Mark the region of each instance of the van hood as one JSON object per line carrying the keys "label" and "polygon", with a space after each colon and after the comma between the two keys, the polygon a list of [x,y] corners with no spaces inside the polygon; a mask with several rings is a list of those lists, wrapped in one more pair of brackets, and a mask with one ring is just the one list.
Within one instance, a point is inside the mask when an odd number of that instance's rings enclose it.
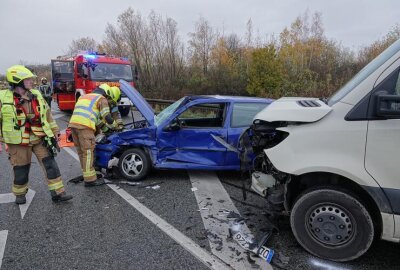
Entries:
{"label": "van hood", "polygon": [[146,119],[150,126],[154,126],[154,115],[155,117],[154,111],[150,105],[138,91],[131,85],[127,82],[123,80],[120,80],[120,88],[141,113],[145,119]]}
{"label": "van hood", "polygon": [[321,119],[329,113],[333,109],[321,100],[314,98],[280,98],[272,103],[263,110],[256,115],[254,120],[260,120],[270,122],[275,122],[279,121],[288,122],[302,122],[306,123],[311,122],[315,122]]}

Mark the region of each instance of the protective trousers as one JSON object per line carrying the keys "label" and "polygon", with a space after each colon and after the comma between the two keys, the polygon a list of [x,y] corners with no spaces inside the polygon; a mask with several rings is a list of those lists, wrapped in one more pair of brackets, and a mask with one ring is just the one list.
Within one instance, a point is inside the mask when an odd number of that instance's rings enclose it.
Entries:
{"label": "protective trousers", "polygon": [[12,191],[16,195],[23,195],[27,193],[28,189],[29,174],[32,156],[32,152],[35,154],[45,174],[48,186],[51,196],[55,196],[65,191],[58,166],[53,156],[49,156],[48,150],[42,143],[42,139],[38,144],[32,145],[20,145],[8,144],[9,159],[14,171],[14,179]]}
{"label": "protective trousers", "polygon": [[94,162],[95,156],[94,152],[95,146],[95,135],[93,130],[88,128],[80,129],[75,128],[71,128],[73,140],[75,146],[79,157],[84,180],[86,182],[92,182],[97,179],[96,172],[94,166]]}

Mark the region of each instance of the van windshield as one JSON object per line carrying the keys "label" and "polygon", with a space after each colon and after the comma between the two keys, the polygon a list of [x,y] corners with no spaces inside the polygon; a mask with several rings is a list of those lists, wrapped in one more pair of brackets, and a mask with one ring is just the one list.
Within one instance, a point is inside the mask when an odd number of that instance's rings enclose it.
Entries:
{"label": "van windshield", "polygon": [[339,90],[328,100],[328,105],[331,106],[339,101],[349,93],[358,85],[378,68],[395,54],[400,50],[400,38],[390,46],[373,60],[367,65]]}

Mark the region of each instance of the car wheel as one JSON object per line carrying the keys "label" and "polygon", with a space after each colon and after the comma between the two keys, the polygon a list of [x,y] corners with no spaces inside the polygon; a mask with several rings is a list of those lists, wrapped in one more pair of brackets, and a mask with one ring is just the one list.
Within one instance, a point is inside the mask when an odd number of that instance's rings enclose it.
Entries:
{"label": "car wheel", "polygon": [[143,150],[139,149],[129,149],[124,152],[119,159],[118,166],[119,171],[121,175],[125,178],[130,181],[137,181],[143,179],[147,175],[150,168],[150,160],[147,154]]}
{"label": "car wheel", "polygon": [[130,106],[119,106],[118,108],[121,115],[122,117],[123,115],[123,117],[128,115],[130,111],[131,107],[130,109]]}
{"label": "car wheel", "polygon": [[319,257],[335,261],[347,261],[355,259],[364,254],[370,247],[374,238],[374,229],[373,222],[370,215],[364,205],[354,196],[344,191],[334,188],[325,188],[313,189],[308,190],[299,196],[292,209],[290,218],[292,230],[295,237],[302,247],[312,254]]}

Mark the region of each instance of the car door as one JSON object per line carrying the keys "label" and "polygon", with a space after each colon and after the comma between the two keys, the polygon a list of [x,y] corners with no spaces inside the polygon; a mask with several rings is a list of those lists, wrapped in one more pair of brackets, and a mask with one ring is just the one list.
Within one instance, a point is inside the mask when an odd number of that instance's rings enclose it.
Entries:
{"label": "car door", "polygon": [[224,165],[227,148],[218,141],[227,139],[227,129],[225,126],[225,117],[228,106],[226,102],[204,102],[202,103],[196,103],[191,106],[190,105],[181,113],[176,118],[181,128],[175,132],[178,149],[175,155],[169,157],[176,162],[185,163],[184,168],[195,168],[216,167]]}
{"label": "car door", "polygon": [[365,168],[373,178],[377,181],[384,191],[391,204],[394,213],[398,218],[396,226],[396,236],[400,238],[400,157],[400,84],[399,67],[394,71],[381,83],[375,88],[371,96],[369,108],[370,117],[368,125],[365,164]]}
{"label": "car door", "polygon": [[240,164],[240,159],[238,153],[232,149],[237,149],[238,145],[238,141],[241,134],[246,129],[251,125],[256,114],[265,108],[269,103],[253,102],[234,102],[231,107],[228,135],[227,143],[231,146],[228,150],[226,157],[225,165],[234,167],[238,169]]}

